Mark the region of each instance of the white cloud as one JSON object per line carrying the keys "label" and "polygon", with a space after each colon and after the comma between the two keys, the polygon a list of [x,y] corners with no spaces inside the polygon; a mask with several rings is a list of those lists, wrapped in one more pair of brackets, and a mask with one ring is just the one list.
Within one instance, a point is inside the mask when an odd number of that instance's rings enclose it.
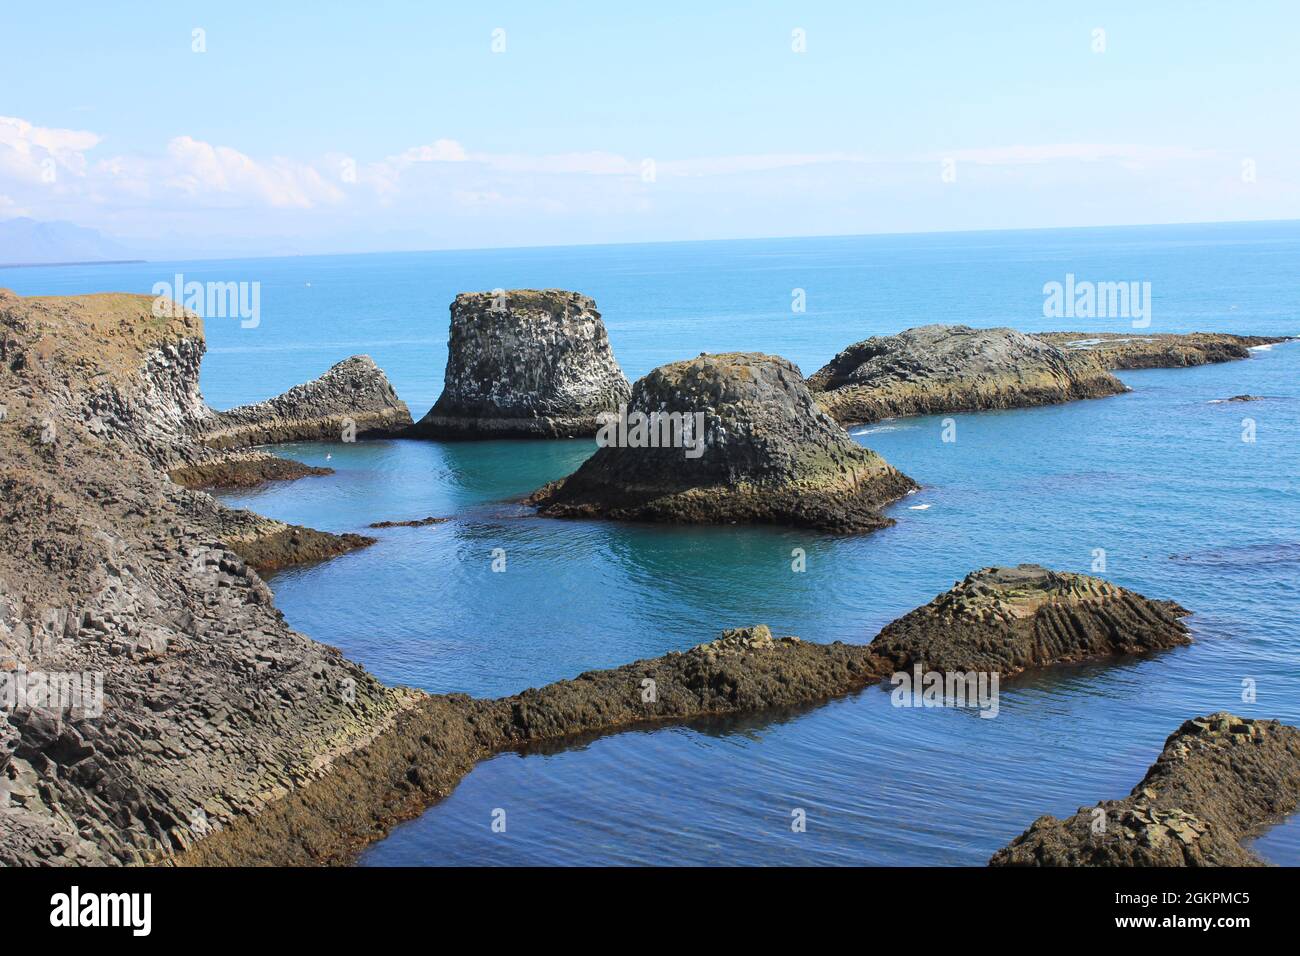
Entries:
{"label": "white cloud", "polygon": [[1214,150],[1130,144],[1048,144],[1030,145],[1020,144],[1001,147],[962,149],[951,153],[927,157],[925,161],[937,162],[948,158],[983,165],[1025,165],[1055,162],[1089,162],[1112,161],[1141,164],[1216,158],[1219,154]]}
{"label": "white cloud", "polygon": [[260,162],[230,147],[216,146],[184,135],[171,140],[167,147],[168,171],[165,184],[199,200],[212,196],[254,199],[273,207],[311,208],[318,202],[339,202],[343,197],[342,191],[311,166],[281,158]]}
{"label": "white cloud", "polygon": [[0,116],[0,173],[27,182],[48,182],[48,169],[61,170],[78,175],[84,174],[87,164],[84,153],[100,143],[102,138],[93,132],[67,129],[39,127],[19,118]]}

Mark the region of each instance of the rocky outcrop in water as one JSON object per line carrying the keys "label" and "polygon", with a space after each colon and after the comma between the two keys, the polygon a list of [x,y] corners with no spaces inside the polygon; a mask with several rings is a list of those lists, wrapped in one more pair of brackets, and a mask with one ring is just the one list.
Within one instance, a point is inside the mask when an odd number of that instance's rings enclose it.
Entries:
{"label": "rocky outcrop in water", "polygon": [[1185,722],[1166,742],[1161,754],[1127,798],[1082,808],[1066,820],[1044,816],[989,860],[993,866],[1121,866],[1125,867],[1258,866],[1264,863],[1241,842],[1295,810],[1300,802],[1300,730],[1276,721],[1252,720],[1221,712]]}
{"label": "rocky outcrop in water", "polygon": [[1136,332],[1124,333],[1054,332],[1037,334],[1033,337],[1062,349],[1075,358],[1088,357],[1103,368],[1115,370],[1187,367],[1245,359],[1249,357],[1251,348],[1282,343],[1290,340],[1284,337],[1244,336],[1223,333],[1147,334]]}
{"label": "rocky outcrop in water", "polygon": [[186,865],[241,865],[250,862],[290,865],[348,862],[363,846],[450,793],[476,762],[498,752],[568,738],[709,715],[739,713],[815,702],[860,688],[878,678],[873,659],[862,646],[812,644],[793,638],[773,638],[765,626],[727,631],[720,639],[693,649],[565,680],[498,700],[480,700],[459,695],[432,695],[398,716],[393,730],[368,747],[336,762],[332,774],[283,799],[257,817],[214,835],[178,860]]}
{"label": "rocky outcrop in water", "polygon": [[754,353],[708,355],[659,367],[635,383],[626,421],[611,423],[608,441],[570,477],[545,487],[529,498],[546,516],[694,523],[776,523],[836,532],[870,531],[893,523],[879,509],[918,487],[875,453],[859,445],[818,407],[796,367],[785,359]]}
{"label": "rocky outcrop in water", "polygon": [[1011,568],[986,568],[972,573],[947,592],[885,627],[869,647],[900,671],[916,665],[930,671],[995,672],[1005,676],[1033,667],[1169,648],[1190,643],[1187,629],[1180,619],[1190,613],[1171,601],[1153,600],[1095,577],[1049,570],[1037,565],[1021,565]]}
{"label": "rocky outcrop in water", "polygon": [[1072,361],[1060,348],[1008,328],[975,329],[959,325],[926,325],[891,336],[876,336],[848,347],[807,381],[826,413],[842,424],[863,424],[901,416],[1033,406],[1114,395],[1128,390],[1120,381],[1097,365]]}
{"label": "rocky outcrop in water", "polygon": [[462,293],[453,301],[444,391],[434,406],[411,431],[414,436],[447,439],[490,438],[557,438],[595,435],[600,414],[614,411],[628,398],[629,386],[613,355],[603,321],[591,297],[551,288],[547,290],[513,290],[497,293]]}
{"label": "rocky outcrop in water", "polygon": [[236,819],[254,814],[328,769],[337,757],[370,740],[412,702],[410,694],[385,688],[337,652],[290,630],[273,606],[271,591],[231,544],[259,541],[290,526],[224,507],[207,495],[182,489],[168,479],[165,471],[192,450],[192,437],[210,415],[197,389],[198,361],[203,352],[202,323],[196,316],[154,317],[151,297],[111,295],[28,299],[0,292],[0,619],[0,680],[56,679],[69,692],[76,677],[80,698],[29,697],[0,715],[0,865],[133,863],[164,859]]}
{"label": "rocky outcrop in water", "polygon": [[321,376],[268,400],[216,413],[198,437],[206,447],[223,450],[245,448],[257,445],[303,441],[351,441],[368,438],[392,437],[404,432],[413,423],[408,408],[399,398],[384,373],[368,355],[357,355],[337,363]]}

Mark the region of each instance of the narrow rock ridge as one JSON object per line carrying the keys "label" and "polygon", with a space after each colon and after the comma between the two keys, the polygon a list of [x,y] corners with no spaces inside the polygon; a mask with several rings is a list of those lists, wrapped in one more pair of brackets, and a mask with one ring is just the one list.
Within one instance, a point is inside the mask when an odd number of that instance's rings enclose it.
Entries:
{"label": "narrow rock ridge", "polygon": [[891,662],[899,671],[918,665],[924,670],[993,672],[1006,676],[1034,667],[1170,648],[1191,643],[1187,628],[1180,619],[1190,613],[1173,602],[1153,600],[1095,577],[1049,570],[1037,565],[1023,564],[1013,568],[987,568],[976,571],[930,602],[886,626],[869,646],[872,652]]}
{"label": "narrow rock ridge", "polygon": [[203,445],[218,450],[241,449],[259,445],[300,441],[348,441],[367,438],[393,437],[404,432],[413,423],[408,408],[399,398],[384,373],[368,355],[356,355],[337,363],[315,380],[295,386],[277,397],[214,414],[198,437]]}
{"label": "narrow rock ridge", "polygon": [[727,631],[721,639],[686,651],[583,675],[497,700],[480,700],[458,695],[431,695],[396,717],[394,729],[364,749],[337,760],[330,774],[289,795],[258,815],[212,835],[175,860],[182,865],[290,865],[347,863],[364,847],[450,792],[478,761],[500,751],[594,733],[713,715],[747,712],[819,701],[863,687],[879,678],[875,661],[864,647],[840,644],[817,645],[790,638],[774,639],[765,626]]}
{"label": "narrow rock ridge", "polygon": [[591,298],[571,291],[549,289],[459,294],[453,303],[444,390],[434,406],[410,431],[412,436],[445,439],[582,437],[596,434],[601,413],[615,411],[629,396],[629,384],[615,361],[601,316]]}
{"label": "narrow rock ridge", "polygon": [[1271,720],[1253,720],[1222,712],[1186,721],[1166,742],[1162,753],[1128,797],[1083,808],[1064,821],[1046,814],[989,860],[993,866],[1121,866],[1126,867],[1257,866],[1266,865],[1241,842],[1296,810],[1300,797],[1300,729]]}
{"label": "narrow rock ridge", "polygon": [[[626,424],[634,427],[636,414],[680,417],[682,441],[648,448],[633,440],[600,448],[572,476],[544,487],[528,499],[544,516],[691,523],[775,523],[839,533],[870,531],[893,524],[879,509],[919,487],[877,454],[861,446],[819,408],[795,365],[782,358],[754,352],[702,356],[657,368],[634,384]],[[648,434],[664,435],[663,425],[651,423]]]}
{"label": "narrow rock ridge", "polygon": [[[363,847],[451,792],[477,762],[501,751],[659,723],[812,704],[860,689],[913,666],[952,671],[992,670],[1010,674],[1022,669],[1024,655],[1018,647],[1002,652],[996,642],[1019,637],[1014,625],[984,629],[957,626],[960,641],[985,642],[968,653],[952,638],[953,620],[949,614],[921,614],[942,601],[943,597],[907,617],[906,640],[896,646],[887,627],[872,645],[815,644],[792,637],[775,638],[765,624],[728,630],[718,639],[685,651],[579,676],[497,700],[482,700],[460,695],[431,695],[397,716],[393,730],[335,763],[332,773],[285,797],[255,818],[240,820],[176,858],[184,865],[244,865],[252,862],[283,865],[348,863]],[[984,570],[968,576],[978,588],[1006,588],[1001,601],[980,601],[1011,616],[1047,614],[1068,606],[1091,634],[1101,621],[1120,632],[1088,645],[1092,657],[1186,641],[1161,635],[1178,624],[1163,616],[1173,607],[1080,575],[1054,575],[1054,583],[1045,583],[1033,565]],[[1086,652],[1074,646],[1064,656],[1036,655],[1039,663],[1080,659]]]}
{"label": "narrow rock ridge", "polygon": [[1189,367],[1244,359],[1249,357],[1251,348],[1278,344],[1293,340],[1288,337],[1251,336],[1204,332],[1181,334],[1164,333],[1148,334],[1136,330],[1132,333],[1053,332],[1036,334],[1034,338],[1065,350],[1074,359],[1091,358],[1102,368],[1116,370]]}
{"label": "narrow rock ridge", "polygon": [[864,424],[894,417],[962,411],[1015,408],[1114,395],[1128,390],[1124,384],[1094,363],[1074,361],[1062,349],[1009,328],[974,329],[963,325],[935,325],[913,328],[892,336],[876,336],[848,347],[808,379],[808,385],[825,411],[842,425]]}
{"label": "narrow rock ridge", "polygon": [[270,481],[290,481],[309,476],[323,476],[333,474],[334,469],[314,466],[262,452],[250,451],[221,454],[170,469],[168,473],[172,481],[184,487],[194,489],[228,489],[256,487]]}

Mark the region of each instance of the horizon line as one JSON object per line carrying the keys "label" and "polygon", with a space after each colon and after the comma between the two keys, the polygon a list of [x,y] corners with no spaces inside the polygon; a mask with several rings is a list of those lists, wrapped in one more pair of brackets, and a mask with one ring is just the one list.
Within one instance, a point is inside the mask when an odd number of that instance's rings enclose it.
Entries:
{"label": "horizon line", "polygon": [[[969,235],[1038,232],[1071,232],[1116,229],[1145,229],[1175,227],[1250,225],[1300,223],[1300,218],[1174,221],[1170,222],[1090,225],[895,231],[859,233],[833,233],[801,235],[697,238],[691,239],[643,240],[616,242],[564,243],[536,245],[373,250],[361,252],[288,253],[268,255],[222,256],[176,259],[127,258],[96,260],[14,263],[0,263],[0,268],[39,268],[159,263],[191,263],[279,259],[326,258],[389,255],[426,255],[435,254],[633,247],[640,246],[831,239],[882,238],[888,237]],[[1,222],[23,219],[39,222],[70,222],[66,220],[34,220],[20,215]]]}

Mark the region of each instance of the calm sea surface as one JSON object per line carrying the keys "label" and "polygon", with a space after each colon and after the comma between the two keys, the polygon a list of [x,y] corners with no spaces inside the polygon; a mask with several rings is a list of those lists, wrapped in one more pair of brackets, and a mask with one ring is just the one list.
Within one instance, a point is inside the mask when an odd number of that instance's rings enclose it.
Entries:
{"label": "calm sea surface", "polygon": [[[297,628],[359,660],[386,682],[493,696],[711,640],[721,628],[760,622],[813,641],[868,642],[882,626],[980,566],[1030,561],[1086,573],[1102,548],[1109,580],[1193,608],[1194,645],[1144,659],[1064,668],[1004,682],[996,720],[952,709],[895,709],[879,687],[808,710],[607,736],[542,753],[500,755],[479,765],[447,799],[367,851],[362,864],[979,864],[1042,813],[1062,814],[1129,791],[1183,719],[1217,710],[1300,721],[1300,343],[1256,351],[1248,361],[1195,369],[1121,373],[1132,394],[1049,408],[957,415],[957,442],[942,443],[940,418],[887,421],[854,434],[925,487],[890,510],[898,525],[867,537],[836,538],[773,528],[681,528],[539,520],[511,500],[573,470],[595,447],[587,441],[442,444],[404,441],[284,446],[284,454],[338,472],[224,499],[274,517],[333,531],[358,531],[374,520],[450,515],[449,524],[379,531],[376,547],[273,576],[278,605]],[[181,271],[186,279],[261,282],[261,324],[245,330],[236,319],[210,319],[202,387],[216,408],[266,398],[359,351],[375,357],[418,419],[441,391],[450,301],[458,290],[561,286],[595,296],[628,377],[701,351],[758,350],[787,356],[810,373],[852,341],[929,322],[1133,332],[1129,319],[1044,319],[1043,284],[1064,279],[1151,282],[1152,330],[1300,334],[1300,223],[702,243],[0,270],[0,284],[24,294],[149,290]],[[1300,864],[1300,818],[1264,835],[1257,848],[1277,863]],[[806,549],[807,571],[791,571],[792,549]],[[491,572],[494,548],[506,549],[507,572]],[[1266,397],[1258,403],[1215,403],[1242,392]],[[807,832],[791,832],[793,810],[806,811]],[[495,809],[506,810],[506,833],[491,829]],[[1254,420],[1255,442],[1243,441],[1243,418]],[[790,309],[801,288],[807,312]]]}

